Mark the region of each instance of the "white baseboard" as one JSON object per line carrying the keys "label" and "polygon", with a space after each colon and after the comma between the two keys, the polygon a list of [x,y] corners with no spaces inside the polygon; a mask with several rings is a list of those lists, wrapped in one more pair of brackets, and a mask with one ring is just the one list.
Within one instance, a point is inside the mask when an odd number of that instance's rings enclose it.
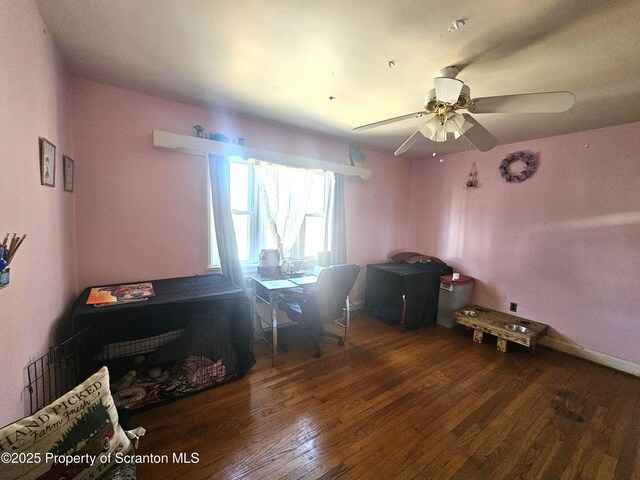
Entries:
{"label": "white baseboard", "polygon": [[555,339],[547,336],[541,339],[538,343],[547,347],[581,358],[636,376],[640,377],[640,364],[636,363],[607,354],[588,349],[579,345],[565,342],[561,340]]}

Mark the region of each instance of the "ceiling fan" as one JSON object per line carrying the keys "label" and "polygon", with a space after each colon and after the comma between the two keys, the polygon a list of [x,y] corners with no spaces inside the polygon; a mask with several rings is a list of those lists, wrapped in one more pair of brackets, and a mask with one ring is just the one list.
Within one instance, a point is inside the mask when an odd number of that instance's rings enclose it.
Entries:
{"label": "ceiling fan", "polygon": [[435,88],[426,94],[424,111],[412,113],[356,127],[352,130],[363,130],[389,124],[408,119],[429,116],[419,127],[393,154],[397,156],[407,151],[417,141],[419,133],[435,142],[446,142],[448,133],[452,133],[456,139],[463,135],[479,151],[489,151],[498,144],[498,140],[490,133],[473,117],[468,113],[459,113],[458,110],[466,110],[472,114],[495,113],[559,113],[569,109],[575,104],[575,96],[570,92],[564,91],[510,95],[475,98],[470,98],[470,88],[460,80],[456,79],[460,69],[454,66],[449,66],[440,71],[434,80]]}

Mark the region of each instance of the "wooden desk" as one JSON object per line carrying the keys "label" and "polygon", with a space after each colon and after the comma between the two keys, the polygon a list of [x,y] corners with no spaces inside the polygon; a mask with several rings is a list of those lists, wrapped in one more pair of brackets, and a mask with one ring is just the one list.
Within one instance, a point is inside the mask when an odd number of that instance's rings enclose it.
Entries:
{"label": "wooden desk", "polygon": [[[508,341],[527,346],[531,352],[535,352],[535,343],[547,333],[548,325],[528,320],[523,318],[475,305],[453,312],[454,318],[458,323],[474,329],[473,340],[478,343],[482,343],[484,332],[497,337],[497,349],[506,353]],[[519,327],[523,327],[523,331],[519,331]],[[471,312],[475,312],[474,316]]]}

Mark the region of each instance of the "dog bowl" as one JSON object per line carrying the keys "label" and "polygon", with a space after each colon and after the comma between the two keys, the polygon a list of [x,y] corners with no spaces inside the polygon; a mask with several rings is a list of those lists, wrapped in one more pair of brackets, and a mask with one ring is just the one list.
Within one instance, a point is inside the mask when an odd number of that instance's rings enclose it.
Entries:
{"label": "dog bowl", "polygon": [[529,333],[530,329],[526,327],[521,325],[515,324],[507,324],[505,327],[509,330],[521,333]]}

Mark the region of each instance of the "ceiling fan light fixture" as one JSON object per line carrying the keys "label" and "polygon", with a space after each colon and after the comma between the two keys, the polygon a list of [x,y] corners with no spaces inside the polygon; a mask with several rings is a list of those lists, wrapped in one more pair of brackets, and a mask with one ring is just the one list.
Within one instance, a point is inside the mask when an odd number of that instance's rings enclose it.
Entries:
{"label": "ceiling fan light fixture", "polygon": [[435,115],[425,122],[419,127],[419,131],[427,138],[434,142],[447,142],[447,133],[452,133],[456,139],[463,135],[467,130],[473,126],[472,123],[468,122],[463,115],[456,112],[449,112],[442,117]]}
{"label": "ceiling fan light fixture", "polygon": [[439,117],[435,116],[420,126],[419,131],[427,138],[432,141],[437,143],[446,142],[448,129],[447,123],[441,125]]}
{"label": "ceiling fan light fixture", "polygon": [[420,125],[419,130],[425,137],[433,141],[435,141],[437,131],[441,126],[439,118],[436,114],[427,121]]}
{"label": "ceiling fan light fixture", "polygon": [[420,132],[428,139],[432,141],[437,143],[441,143],[446,142],[447,138],[447,130],[445,126],[439,124],[439,121],[436,127],[432,130],[425,128],[420,127]]}
{"label": "ceiling fan light fixture", "polygon": [[466,108],[469,103],[471,99],[470,91],[470,87],[469,86],[465,84],[462,88],[461,92],[458,99],[456,103],[456,107],[458,108],[462,108],[462,109]]}
{"label": "ceiling fan light fixture", "polygon": [[431,89],[425,96],[424,105],[425,110],[430,113],[434,113],[437,109],[438,103],[439,103],[436,97],[435,89]]}
{"label": "ceiling fan light fixture", "polygon": [[[476,120],[469,113],[554,113],[564,112],[573,106],[576,100],[574,94],[567,91],[543,92],[524,94],[505,95],[489,97],[471,98],[470,88],[461,81],[456,79],[461,69],[455,66],[448,66],[439,71],[434,81],[435,87],[425,95],[424,110],[356,127],[354,130],[362,130],[429,115],[420,126],[394,154],[399,155],[410,149],[419,133],[431,141],[445,144],[450,133],[457,139],[464,136],[469,143],[480,151],[486,152],[498,145],[499,141]],[[458,113],[458,110],[467,110],[468,113]]]}
{"label": "ceiling fan light fixture", "polygon": [[467,130],[473,126],[473,124],[467,121],[465,117],[458,113],[454,112],[451,116],[446,123],[448,130],[453,133],[456,139],[463,135]]}
{"label": "ceiling fan light fixture", "polygon": [[454,78],[444,77],[438,77],[434,79],[435,85],[436,98],[441,102],[452,105],[457,103],[464,84],[463,82]]}

